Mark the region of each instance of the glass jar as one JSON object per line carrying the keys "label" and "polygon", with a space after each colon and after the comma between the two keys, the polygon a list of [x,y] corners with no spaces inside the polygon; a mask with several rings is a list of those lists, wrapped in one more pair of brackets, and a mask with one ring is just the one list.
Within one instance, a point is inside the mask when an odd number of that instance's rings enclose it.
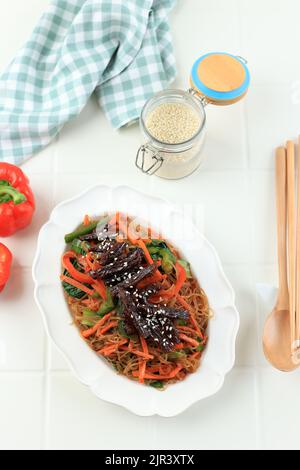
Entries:
{"label": "glass jar", "polygon": [[[199,98],[188,92],[180,90],[170,89],[157,94],[147,102],[142,111],[140,121],[140,125],[143,136],[147,143],[140,148],[137,157],[137,165],[145,172],[149,174],[155,174],[158,176],[169,179],[176,179],[185,177],[195,171],[201,163],[202,159],[200,151],[204,141],[205,134],[206,116],[204,106]],[[189,140],[175,144],[170,144],[159,141],[151,135],[147,127],[147,119],[150,114],[156,107],[166,103],[180,103],[192,109],[198,117],[199,121],[199,129]]]}
{"label": "glass jar", "polygon": [[[191,88],[187,91],[171,89],[160,92],[146,102],[140,117],[140,127],[145,143],[139,148],[136,158],[136,166],[143,172],[149,175],[155,175],[168,179],[178,179],[183,178],[191,174],[201,165],[203,158],[201,151],[205,137],[206,121],[205,106],[209,103],[222,106],[232,104],[243,98],[247,92],[250,82],[250,76],[245,60],[240,57],[225,53],[210,53],[199,58],[194,64],[190,78]],[[168,143],[160,140],[150,132],[147,124],[148,118],[155,109],[165,104],[177,104],[184,105],[198,117],[199,123],[198,130],[187,140],[176,143]]]}

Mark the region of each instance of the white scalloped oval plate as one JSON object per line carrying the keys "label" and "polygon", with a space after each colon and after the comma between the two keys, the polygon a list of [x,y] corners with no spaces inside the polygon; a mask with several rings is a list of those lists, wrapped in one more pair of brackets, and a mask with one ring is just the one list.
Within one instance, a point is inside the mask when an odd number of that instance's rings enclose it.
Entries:
{"label": "white scalloped oval plate", "polygon": [[[95,395],[103,400],[120,405],[140,416],[160,415],[166,417],[171,417],[179,414],[196,402],[214,394],[222,387],[225,376],[233,367],[235,358],[235,341],[239,326],[239,315],[234,303],[234,292],[225,276],[215,249],[199,232],[191,220],[166,201],[148,196],[124,186],[112,188],[100,185],[90,189],[74,198],[60,204],[54,209],[49,220],[40,231],[36,255],[33,267],[33,277],[35,284],[35,299],[40,310],[49,336],[64,355],[78,379],[90,388]],[[98,216],[107,211],[113,212],[118,210],[136,216],[149,223],[155,229],[160,229],[165,237],[175,244],[192,265],[193,271],[207,295],[214,315],[209,324],[209,341],[203,357],[201,366],[197,372],[188,376],[185,381],[170,386],[163,392],[139,384],[117,374],[103,359],[98,357],[81,338],[76,327],[72,325],[70,313],[64,297],[60,281],[61,264],[60,259],[65,248],[64,235],[79,225],[86,213],[92,216]],[[184,227],[184,231],[173,228]]]}

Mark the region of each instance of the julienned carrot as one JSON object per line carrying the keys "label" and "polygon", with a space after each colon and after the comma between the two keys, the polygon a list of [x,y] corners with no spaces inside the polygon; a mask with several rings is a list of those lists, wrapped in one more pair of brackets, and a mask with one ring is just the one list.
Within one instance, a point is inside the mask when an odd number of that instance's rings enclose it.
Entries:
{"label": "julienned carrot", "polygon": [[86,259],[86,257],[84,256],[78,256],[77,259],[82,267],[84,268],[85,273],[88,273],[91,269],[88,265]]}
{"label": "julienned carrot", "polygon": [[186,270],[184,268],[179,262],[176,262],[175,268],[176,268],[177,281],[175,285],[174,292],[175,297],[179,292],[181,289],[187,278]]}
{"label": "julienned carrot", "polygon": [[94,294],[94,290],[91,289],[86,286],[78,281],[67,276],[61,275],[60,277],[61,281],[62,281],[79,289],[89,295],[93,295]]}
{"label": "julienned carrot", "polygon": [[177,261],[175,266],[177,277],[176,284],[174,284],[171,288],[167,290],[163,289],[158,292],[155,296],[153,296],[151,300],[154,302],[157,302],[161,300],[159,299],[168,300],[177,296],[186,280],[187,277],[186,272],[182,265],[178,262]]}
{"label": "julienned carrot", "polygon": [[179,338],[184,341],[190,344],[195,347],[198,347],[199,346],[199,342],[191,338],[184,334],[179,334]]}
{"label": "julienned carrot", "polygon": [[[143,250],[146,261],[151,265],[155,263],[154,262],[148,249],[145,243],[142,239],[140,239],[137,241],[137,245]],[[157,268],[153,276],[157,277],[156,278],[156,282],[162,280],[163,278],[163,276]]]}
{"label": "julienned carrot", "polygon": [[129,229],[120,216],[119,221],[119,230],[123,232],[124,236],[134,245],[136,245],[137,241],[131,234]]}
{"label": "julienned carrot", "polygon": [[103,335],[104,334],[111,329],[117,326],[118,325],[118,321],[113,321],[111,322],[103,328],[102,329],[98,331],[97,336]]}
{"label": "julienned carrot", "polygon": [[91,328],[82,332],[82,336],[85,338],[88,338],[97,332],[99,328],[100,327],[111,317],[111,313],[107,313],[103,318],[101,318],[99,322]]}
{"label": "julienned carrot", "polygon": [[137,356],[148,360],[152,360],[154,357],[153,355],[147,354],[143,352],[137,350],[131,349],[128,348],[130,347],[122,347],[121,349],[125,351],[127,350],[128,351]]}
{"label": "julienned carrot", "polygon": [[88,252],[85,257],[83,257],[90,270],[95,270],[94,263],[91,259],[90,256],[90,252]]}
{"label": "julienned carrot", "polygon": [[177,294],[177,299],[182,306],[189,312],[190,316],[190,320],[198,334],[201,339],[204,339],[204,337],[198,325],[194,316],[194,313],[191,307],[190,306],[181,295]]}
{"label": "julienned carrot", "polygon": [[[144,383],[146,369],[146,365],[147,361],[145,360],[140,360],[139,363],[139,381],[140,383]],[[142,346],[143,351],[147,356],[149,353],[148,346],[146,340],[141,335],[140,337],[140,341]]]}
{"label": "julienned carrot", "polygon": [[91,222],[91,220],[89,216],[87,215],[85,215],[83,220],[83,224],[84,226],[88,226]]}
{"label": "julienned carrot", "polygon": [[[145,245],[145,243],[150,243],[151,239],[141,237],[136,234],[132,234],[129,227],[126,222],[122,220],[121,215],[119,215],[118,226],[120,232],[122,232],[125,237],[134,245],[139,245],[139,241],[143,241]],[[121,241],[120,238],[119,236],[119,240]]]}
{"label": "julienned carrot", "polygon": [[153,366],[147,368],[147,373],[154,373],[159,372],[159,366],[157,365]]}
{"label": "julienned carrot", "polygon": [[139,239],[137,242],[138,246],[143,250],[145,257],[149,264],[154,264],[154,262],[150,254],[148,249],[147,249],[146,245],[143,240]]}
{"label": "julienned carrot", "polygon": [[116,351],[119,347],[123,345],[129,340],[126,339],[124,339],[118,342],[118,343],[107,346],[97,351],[98,354],[101,354],[105,356],[108,356]]}
{"label": "julienned carrot", "polygon": [[97,312],[99,308],[99,303],[100,303],[99,299],[95,299],[91,297],[89,297],[85,299],[80,302],[90,309],[91,310]]}
{"label": "julienned carrot", "polygon": [[116,212],[116,213],[108,223],[108,225],[113,226],[115,226],[115,228],[118,228],[119,224],[120,217],[120,213],[118,212]]}
{"label": "julienned carrot", "polygon": [[100,296],[101,296],[103,300],[107,300],[107,293],[105,285],[103,281],[99,279],[95,280],[94,279],[92,285],[96,292],[98,292]]}
{"label": "julienned carrot", "polygon": [[62,264],[63,266],[69,273],[74,279],[82,283],[91,283],[92,279],[88,274],[82,273],[76,269],[73,265],[71,261],[71,259],[77,259],[76,253],[72,251],[66,251],[62,257]]}
{"label": "julienned carrot", "polygon": [[139,370],[138,375],[139,379],[139,383],[144,384],[145,375],[146,369],[146,360],[140,359],[139,360]]}
{"label": "julienned carrot", "polygon": [[194,353],[189,357],[195,359],[196,358],[200,358],[201,354],[201,352],[196,352]]}
{"label": "julienned carrot", "polygon": [[148,354],[149,350],[148,352],[148,346],[146,341],[144,337],[140,336],[140,340],[143,350],[144,353],[147,354]]}
{"label": "julienned carrot", "polygon": [[180,331],[184,332],[188,332],[194,335],[198,335],[198,333],[195,329],[185,326],[177,326],[177,329]]}
{"label": "julienned carrot", "polygon": [[159,281],[163,280],[167,278],[167,275],[162,275],[160,272],[158,276],[157,273],[160,271],[156,271],[156,273],[151,276],[146,277],[146,278],[138,283],[137,287],[141,289],[142,289],[148,286],[149,285],[157,283]]}
{"label": "julienned carrot", "polygon": [[179,350],[184,349],[184,344],[183,343],[179,343],[175,346],[175,350]]}
{"label": "julienned carrot", "polygon": [[98,351],[96,352],[104,356],[108,356],[114,353],[119,347],[119,345],[118,344],[108,347],[104,348]]}
{"label": "julienned carrot", "polygon": [[159,366],[159,374],[163,376],[170,375],[168,374],[172,373],[172,368],[173,370],[172,364],[165,364],[161,363]]}
{"label": "julienned carrot", "polygon": [[[147,368],[144,375],[144,379],[157,380],[167,380],[175,378],[178,373],[182,370],[183,366],[182,365],[178,365],[170,374],[167,375],[153,374],[147,372]],[[133,377],[139,377],[139,371],[133,371],[132,374]]]}

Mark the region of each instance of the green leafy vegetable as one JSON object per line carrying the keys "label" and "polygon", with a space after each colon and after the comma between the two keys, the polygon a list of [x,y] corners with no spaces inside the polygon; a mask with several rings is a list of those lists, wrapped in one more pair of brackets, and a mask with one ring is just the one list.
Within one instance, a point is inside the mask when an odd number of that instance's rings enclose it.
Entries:
{"label": "green leafy vegetable", "polygon": [[[167,244],[163,241],[154,239],[149,244],[148,242],[147,247],[151,256],[154,261],[161,260],[161,266],[163,270],[166,274],[170,274],[174,268],[176,263],[176,258],[169,248]],[[184,267],[186,272],[187,278],[191,279],[193,277],[191,271],[190,264],[182,259],[177,261]]]}
{"label": "green leafy vegetable", "polygon": [[169,249],[170,248],[162,248],[160,251],[160,255],[162,260],[162,264],[161,265],[163,270],[166,274],[170,274],[173,271],[175,263],[176,263],[176,258],[173,254]]}
{"label": "green leafy vegetable", "polygon": [[196,349],[197,352],[202,352],[204,350],[205,346],[202,344],[200,344]]}
{"label": "green leafy vegetable", "polygon": [[[80,289],[69,284],[65,282],[62,282],[62,285],[65,291],[68,295],[77,299],[82,299],[88,295]],[[66,269],[63,274],[64,276],[71,277]],[[87,287],[91,287],[89,285],[85,284]]]}
{"label": "green leafy vegetable", "polygon": [[161,265],[162,269],[166,274],[170,274],[174,268],[176,262],[176,258],[171,251],[165,242],[160,240],[152,240],[151,243],[147,243],[147,247],[151,256],[154,261],[161,260]]}
{"label": "green leafy vegetable", "polygon": [[100,294],[99,294],[96,290],[92,296],[92,298],[97,298],[95,299],[100,298],[101,298]]}
{"label": "green leafy vegetable", "polygon": [[172,352],[168,354],[168,360],[176,360],[181,359],[185,357],[186,357],[185,353],[181,352]]}
{"label": "green leafy vegetable", "polygon": [[65,235],[65,242],[68,243],[72,243],[75,239],[85,235],[89,234],[95,229],[98,227],[100,231],[106,224],[107,224],[110,218],[109,216],[103,218],[99,221],[95,221],[86,226],[82,224],[79,228],[74,231],[70,233]]}
{"label": "green leafy vegetable", "polygon": [[180,326],[187,326],[187,321],[186,321],[182,319],[178,319],[180,320],[177,320],[177,325]]}
{"label": "green leafy vegetable", "polygon": [[162,240],[158,239],[152,239],[151,242],[147,243],[147,247],[149,248],[150,247],[167,248],[167,244]]}
{"label": "green leafy vegetable", "polygon": [[71,248],[75,253],[83,255],[86,255],[90,248],[90,245],[85,241],[81,241],[81,240],[77,238],[72,241]]}
{"label": "green leafy vegetable", "polygon": [[[68,295],[77,299],[82,299],[88,295],[80,289],[69,284],[65,282],[62,282],[62,285],[65,291]],[[76,259],[72,259],[71,261],[73,265],[78,271],[83,272],[83,270],[79,264],[78,263]],[[69,277],[71,277],[68,271],[64,269],[63,275]],[[87,287],[90,288],[92,287],[88,284],[83,284]]]}
{"label": "green leafy vegetable", "polygon": [[187,261],[180,259],[182,260],[178,260],[178,263],[182,265],[186,272],[187,278],[191,279],[193,277],[191,271],[190,265]]}
{"label": "green leafy vegetable", "polygon": [[163,382],[159,381],[153,381],[155,382],[151,382],[149,385],[154,388],[159,389],[163,389],[164,387],[164,386]]}
{"label": "green leafy vegetable", "polygon": [[93,327],[99,320],[100,317],[101,319],[101,315],[98,315],[98,313],[91,310],[87,308],[86,308],[84,309],[83,310],[83,314],[81,322],[81,324],[89,327]]}
{"label": "green leafy vegetable", "polygon": [[111,293],[109,289],[107,289],[106,292],[106,301],[104,301],[100,307],[100,308],[97,313],[99,314],[97,315],[104,315],[112,311],[116,306],[113,300]]}
{"label": "green leafy vegetable", "polygon": [[121,319],[118,323],[118,329],[119,333],[122,337],[129,338],[131,337],[126,333],[125,325],[125,322],[122,320]]}

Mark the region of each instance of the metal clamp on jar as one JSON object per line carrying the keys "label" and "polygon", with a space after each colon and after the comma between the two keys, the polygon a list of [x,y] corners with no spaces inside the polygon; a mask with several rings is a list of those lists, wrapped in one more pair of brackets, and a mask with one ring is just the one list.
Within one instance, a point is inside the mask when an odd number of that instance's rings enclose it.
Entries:
{"label": "metal clamp on jar", "polygon": [[191,87],[188,91],[172,89],[160,92],[146,102],[141,114],[140,125],[146,143],[139,148],[136,158],[136,166],[145,173],[151,175],[155,174],[161,177],[169,179],[178,179],[189,175],[197,169],[202,162],[201,150],[205,135],[206,120],[205,105],[212,104],[224,106],[235,103],[243,98],[247,93],[250,82],[250,75],[246,62],[243,58],[226,53],[210,53],[199,58],[193,66],[190,79]]}

